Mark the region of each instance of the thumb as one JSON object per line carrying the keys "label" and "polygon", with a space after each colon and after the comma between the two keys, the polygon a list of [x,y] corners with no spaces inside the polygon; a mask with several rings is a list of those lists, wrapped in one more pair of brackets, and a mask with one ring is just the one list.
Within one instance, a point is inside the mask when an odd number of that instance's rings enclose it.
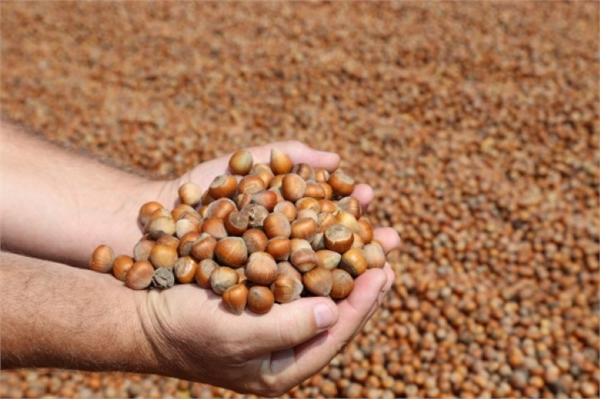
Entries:
{"label": "thumb", "polygon": [[[246,319],[239,325],[244,325],[246,344],[241,356],[251,358],[271,352],[294,347],[306,341],[336,324],[339,317],[338,309],[334,302],[327,298],[316,298],[304,298],[282,305],[276,304],[269,313],[261,315],[255,315],[249,312],[242,315]],[[250,341],[253,345],[247,345]]]}

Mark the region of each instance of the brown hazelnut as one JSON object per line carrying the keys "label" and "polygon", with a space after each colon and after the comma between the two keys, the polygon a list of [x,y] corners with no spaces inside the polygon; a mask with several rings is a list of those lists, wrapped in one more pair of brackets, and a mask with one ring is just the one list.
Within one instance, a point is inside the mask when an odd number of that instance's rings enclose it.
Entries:
{"label": "brown hazelnut", "polygon": [[156,269],[161,268],[172,269],[174,265],[178,258],[178,254],[176,248],[170,245],[162,244],[156,244],[152,249],[150,253],[149,259],[152,264]]}
{"label": "brown hazelnut", "polygon": [[113,264],[112,270],[113,274],[118,280],[125,281],[128,272],[134,264],[134,260],[132,257],[125,255],[120,255],[115,258]]}
{"label": "brown hazelnut", "polygon": [[134,263],[129,271],[126,276],[125,282],[126,286],[132,289],[139,290],[144,289],[150,286],[152,279],[154,275],[154,268],[150,262],[145,260],[141,260]]}
{"label": "brown hazelnut", "polygon": [[224,238],[228,236],[227,230],[226,230],[223,219],[216,217],[210,217],[204,221],[200,229],[201,233],[207,233],[218,239]]}
{"label": "brown hazelnut", "polygon": [[371,269],[372,268],[383,268],[386,262],[386,257],[381,247],[375,244],[366,244],[363,249],[364,253],[367,263],[367,268]]}
{"label": "brown hazelnut", "polygon": [[257,204],[263,206],[269,213],[273,210],[278,201],[278,195],[273,191],[264,190],[253,194],[251,198],[251,203]]}
{"label": "brown hazelnut", "polygon": [[326,229],[324,235],[324,239],[326,248],[334,251],[339,253],[343,253],[350,249],[352,245],[354,238],[353,233],[346,227],[340,224],[334,224]]}
{"label": "brown hazelnut", "polygon": [[291,224],[291,238],[297,238],[304,239],[310,242],[314,237],[316,233],[317,228],[317,224],[314,219],[310,218],[304,218],[302,219],[298,219]]}
{"label": "brown hazelnut", "polygon": [[288,174],[283,177],[282,183],[281,192],[285,200],[287,200],[295,203],[298,200],[303,197],[306,189],[306,181],[296,174]]}
{"label": "brown hazelnut", "polygon": [[146,203],[142,205],[140,209],[138,218],[142,226],[146,226],[149,222],[151,217],[154,212],[160,209],[165,209],[160,203],[153,201]]}
{"label": "brown hazelnut", "polygon": [[242,238],[246,245],[247,249],[250,254],[261,251],[265,251],[268,241],[266,234],[262,230],[256,229],[250,229],[243,233]]}
{"label": "brown hazelnut", "polygon": [[237,188],[237,181],[234,175],[220,175],[215,178],[211,184],[209,188],[209,195],[215,199],[224,198],[232,198],[236,192]]}
{"label": "brown hazelnut", "polygon": [[155,244],[155,241],[146,238],[142,238],[134,247],[133,254],[134,252],[134,260],[137,261],[144,260],[148,260],[151,251]]}
{"label": "brown hazelnut", "polygon": [[367,262],[362,249],[355,248],[351,248],[343,254],[340,263],[339,268],[347,271],[351,276],[355,278],[365,272],[367,268]]}
{"label": "brown hazelnut", "polygon": [[320,296],[328,296],[332,288],[333,282],[332,272],[325,268],[319,267],[315,267],[304,274],[302,278],[302,282],[305,288],[309,291],[315,295]]}
{"label": "brown hazelnut", "polygon": [[162,216],[155,219],[151,220],[148,226],[147,230],[151,237],[156,240],[157,239],[164,235],[172,236],[175,232],[175,222],[170,214],[167,216]]}
{"label": "brown hazelnut", "polygon": [[210,283],[213,290],[217,295],[222,295],[228,288],[233,286],[238,283],[239,277],[238,273],[233,269],[226,266],[220,266],[212,271],[210,278]]}
{"label": "brown hazelnut", "polygon": [[274,304],[274,296],[272,292],[269,288],[262,286],[257,285],[250,288],[248,293],[248,297],[247,304],[248,309],[255,313],[259,314],[263,314],[268,313]]}
{"label": "brown hazelnut", "polygon": [[228,237],[218,240],[214,250],[217,260],[221,262],[222,264],[233,267],[240,267],[244,265],[248,258],[248,253],[246,245],[243,239],[239,237]]}
{"label": "brown hazelnut", "polygon": [[251,203],[251,204],[245,206],[240,210],[247,215],[249,219],[249,227],[254,228],[263,227],[264,221],[267,217],[269,213],[266,208],[261,205]]}
{"label": "brown hazelnut", "polygon": [[202,191],[201,187],[194,183],[188,182],[180,186],[178,190],[179,198],[183,204],[192,205],[196,205],[200,203],[202,196]]}
{"label": "brown hazelnut", "polygon": [[266,189],[266,185],[261,177],[254,175],[248,175],[241,179],[238,185],[238,192],[242,194],[248,194],[250,195],[261,191]]}
{"label": "brown hazelnut", "polygon": [[323,267],[330,270],[337,268],[341,260],[341,254],[330,250],[324,249],[322,250],[318,250],[316,253],[318,261],[318,266]]}
{"label": "brown hazelnut", "polygon": [[338,268],[332,270],[332,278],[333,282],[332,287],[330,292],[330,296],[335,299],[342,299],[347,297],[352,291],[354,287],[354,281],[352,277],[349,273],[344,270]]}
{"label": "brown hazelnut", "polygon": [[267,285],[271,284],[277,275],[278,269],[275,261],[269,254],[262,252],[255,252],[250,257],[245,269],[245,274],[248,280],[254,284]]}
{"label": "brown hazelnut", "polygon": [[290,263],[295,267],[301,272],[304,273],[316,267],[318,263],[318,259],[316,253],[312,249],[306,248],[295,251],[291,253],[290,259]]}
{"label": "brown hazelnut", "polygon": [[301,280],[291,275],[285,274],[279,274],[271,285],[271,289],[273,293],[275,301],[279,303],[288,303],[300,298],[300,296],[303,290],[303,286]]}
{"label": "brown hazelnut", "polygon": [[249,151],[245,150],[239,150],[234,153],[231,157],[229,161],[229,168],[232,173],[233,174],[245,176],[249,173],[253,165],[253,156]]}
{"label": "brown hazelnut", "polygon": [[207,206],[206,214],[203,218],[207,219],[215,217],[219,218],[224,219],[229,213],[237,210],[236,204],[231,199],[227,198],[221,198],[214,201]]}
{"label": "brown hazelnut", "polygon": [[[178,252],[180,256],[186,256],[190,255],[192,247],[195,243],[200,237],[200,232],[190,232],[185,235],[180,239],[178,248]],[[209,234],[205,233],[207,236]]]}
{"label": "brown hazelnut", "polygon": [[223,292],[222,297],[223,305],[231,312],[238,315],[242,313],[246,307],[248,295],[248,289],[245,284],[239,283],[228,288]]}
{"label": "brown hazelnut", "polygon": [[351,195],[354,190],[355,184],[354,180],[349,176],[343,172],[338,170],[333,173],[330,176],[328,183],[332,188],[335,195],[342,196],[342,197]]}
{"label": "brown hazelnut", "polygon": [[196,269],[195,276],[195,280],[198,285],[203,288],[211,288],[210,277],[213,271],[219,267],[217,263],[211,259],[206,259],[199,262],[199,263]]}
{"label": "brown hazelnut", "polygon": [[228,214],[224,219],[224,225],[227,231],[231,235],[240,236],[248,229],[249,225],[249,219],[247,214],[242,212],[234,211]]}
{"label": "brown hazelnut", "polygon": [[272,148],[270,158],[270,167],[274,174],[278,175],[287,174],[292,170],[293,164],[291,160],[287,154],[285,154],[276,148]]}
{"label": "brown hazelnut", "polygon": [[288,220],[291,224],[296,218],[297,213],[297,209],[296,207],[292,202],[288,201],[283,201],[281,202],[280,202],[275,206],[273,210],[274,212],[283,214]]}
{"label": "brown hazelnut", "polygon": [[99,245],[94,251],[90,260],[89,265],[90,269],[99,272],[103,273],[107,273],[112,270],[113,264],[115,257],[114,251],[109,246],[103,245]]}
{"label": "brown hazelnut", "polygon": [[201,261],[205,259],[212,259],[213,257],[215,248],[218,240],[211,235],[207,233],[203,233],[191,246],[190,251],[191,255],[198,261]]}
{"label": "brown hazelnut", "polygon": [[279,261],[283,261],[288,259],[291,252],[291,239],[284,237],[274,237],[268,241],[265,251],[271,255],[272,255],[274,259]]}
{"label": "brown hazelnut", "polygon": [[279,237],[284,237],[289,238],[291,234],[291,226],[289,221],[286,216],[280,213],[275,212],[268,215],[265,219],[263,223],[263,227],[266,234],[268,238]]}
{"label": "brown hazelnut", "polygon": [[195,280],[196,270],[198,265],[195,260],[188,256],[186,256],[178,259],[175,263],[173,269],[176,281],[179,283],[190,283]]}

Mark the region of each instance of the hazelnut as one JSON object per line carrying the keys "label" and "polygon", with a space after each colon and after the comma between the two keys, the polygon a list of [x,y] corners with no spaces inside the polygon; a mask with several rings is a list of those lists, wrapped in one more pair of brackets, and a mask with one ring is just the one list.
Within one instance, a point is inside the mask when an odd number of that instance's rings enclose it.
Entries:
{"label": "hazelnut", "polygon": [[299,163],[292,168],[291,172],[296,174],[300,176],[303,180],[307,181],[310,180],[314,181],[314,172],[313,168],[309,165],[305,163]]}
{"label": "hazelnut", "polygon": [[154,272],[152,279],[152,286],[160,289],[164,289],[172,287],[175,283],[175,278],[172,269],[166,268],[157,268]]}
{"label": "hazelnut", "polygon": [[284,237],[289,238],[291,234],[291,226],[289,221],[286,216],[280,213],[275,212],[268,215],[265,219],[263,223],[263,227],[266,234],[268,238],[279,237]]}
{"label": "hazelnut", "polygon": [[222,297],[223,305],[231,312],[235,314],[241,314],[244,310],[246,306],[248,297],[248,289],[245,284],[239,283],[228,288],[223,292]]}
{"label": "hazelnut", "polygon": [[334,194],[342,197],[351,195],[354,190],[355,184],[354,180],[349,176],[343,172],[338,170],[333,173],[330,176],[328,183],[332,188]]}
{"label": "hazelnut", "polygon": [[217,295],[222,295],[228,288],[233,286],[238,283],[239,277],[238,273],[233,269],[226,266],[220,266],[212,271],[210,278],[210,283],[213,290]]}
{"label": "hazelnut", "polygon": [[316,251],[318,262],[318,266],[323,267],[330,270],[337,268],[341,260],[341,254],[337,253],[337,252],[325,249]]}
{"label": "hazelnut", "polygon": [[236,204],[231,199],[227,198],[221,198],[209,204],[206,209],[206,214],[203,218],[207,219],[215,217],[219,218],[224,219],[229,213],[237,210]]}
{"label": "hazelnut", "polygon": [[196,205],[200,203],[202,196],[202,191],[201,187],[193,183],[189,182],[180,186],[178,190],[179,198],[183,204],[192,205]]}
{"label": "hazelnut", "polygon": [[275,279],[271,286],[275,301],[279,303],[288,303],[300,298],[300,296],[303,290],[303,286],[301,280],[297,278],[292,275],[284,274],[279,274]]}
{"label": "hazelnut", "polygon": [[263,314],[268,313],[274,304],[274,296],[272,292],[269,288],[262,286],[257,285],[250,288],[248,294],[247,307],[253,312],[259,314]]}
{"label": "hazelnut", "polygon": [[155,219],[151,220],[148,226],[147,230],[151,237],[156,240],[157,239],[164,235],[171,236],[175,233],[175,222],[170,214],[167,216],[161,216]]}
{"label": "hazelnut", "polygon": [[134,246],[133,254],[134,252],[134,260],[137,261],[144,260],[148,260],[151,251],[155,244],[155,241],[143,238]]}
{"label": "hazelnut", "polygon": [[359,219],[361,216],[361,206],[359,202],[356,198],[350,197],[344,197],[337,202],[337,206],[342,210],[349,213],[354,216],[355,219]]}
{"label": "hazelnut", "polygon": [[139,290],[149,287],[152,282],[152,279],[154,275],[154,268],[150,262],[146,260],[142,260],[134,263],[130,269],[126,276],[125,282],[126,286],[132,289]]}
{"label": "hazelnut", "polygon": [[256,193],[252,194],[251,199],[251,203],[257,204],[263,206],[269,213],[273,210],[278,201],[278,195],[273,191],[264,190]]}
{"label": "hazelnut", "polygon": [[150,253],[149,259],[152,264],[156,269],[161,268],[172,269],[174,265],[178,258],[177,249],[170,245],[162,244],[156,244],[152,249]]}
{"label": "hazelnut", "polygon": [[363,249],[364,253],[367,263],[367,268],[371,269],[372,268],[383,268],[386,262],[386,257],[381,247],[377,245],[373,244],[366,244]]}
{"label": "hazelnut", "polygon": [[332,272],[326,268],[320,267],[315,267],[304,274],[302,278],[302,282],[305,288],[309,291],[315,295],[322,296],[328,296],[332,288],[333,282]]}
{"label": "hazelnut", "polygon": [[266,185],[261,177],[254,175],[248,175],[241,179],[238,185],[238,192],[241,194],[248,194],[250,195],[261,191],[266,189],[267,185]]}
{"label": "hazelnut", "polygon": [[132,257],[125,255],[120,255],[115,258],[113,264],[112,270],[113,274],[118,280],[125,281],[127,273],[128,273],[134,263],[134,259]]}
{"label": "hazelnut", "polygon": [[303,197],[306,189],[306,181],[296,174],[288,174],[283,177],[282,183],[281,192],[285,200],[287,200],[295,203],[298,200]]}
{"label": "hazelnut", "polygon": [[153,201],[146,203],[142,205],[140,209],[138,218],[142,226],[146,226],[149,222],[151,217],[154,212],[160,209],[165,209],[160,203]]}
{"label": "hazelnut", "polygon": [[249,219],[249,227],[254,228],[263,227],[264,221],[267,217],[269,213],[265,207],[261,205],[251,203],[243,207],[240,211],[247,215]]}
{"label": "hazelnut", "polygon": [[[202,233],[192,244],[189,252],[196,260],[201,261],[205,259],[212,259],[213,257],[215,248],[217,243],[217,239],[211,235],[207,233]],[[184,253],[180,255],[185,256]]]}
{"label": "hazelnut", "polygon": [[266,252],[273,256],[274,260],[283,261],[288,259],[291,252],[291,240],[285,237],[274,237],[267,242]]}
{"label": "hazelnut", "polygon": [[206,259],[199,262],[199,263],[195,273],[195,280],[197,284],[201,287],[206,289],[211,288],[210,278],[213,271],[219,267],[217,263],[211,259]]}
{"label": "hazelnut", "polygon": [[108,246],[104,245],[99,245],[94,251],[90,260],[89,265],[90,269],[98,272],[107,273],[112,270],[113,264],[115,257],[114,251]]}
{"label": "hazelnut", "polygon": [[308,248],[304,248],[291,253],[290,259],[290,263],[295,267],[301,272],[304,273],[316,267],[318,263],[318,259],[316,253],[312,249]]}
{"label": "hazelnut", "polygon": [[317,228],[317,224],[315,220],[311,218],[301,218],[303,219],[298,219],[291,224],[291,238],[297,238],[304,239],[310,242],[313,240],[316,233]]}
{"label": "hazelnut", "polygon": [[352,245],[354,238],[353,233],[346,227],[340,224],[334,224],[326,229],[324,235],[324,239],[326,248],[334,251],[339,253],[343,253],[350,249]]}
{"label": "hazelnut", "polygon": [[191,220],[185,219],[180,219],[175,223],[176,236],[180,239],[187,234],[191,232],[197,232],[199,231],[197,223],[192,222]]}
{"label": "hazelnut", "polygon": [[276,276],[278,271],[277,265],[274,259],[266,253],[262,252],[255,252],[250,257],[245,269],[245,274],[248,280],[253,283],[263,285],[268,285],[272,283]]}
{"label": "hazelnut", "polygon": [[249,218],[247,214],[242,212],[234,211],[228,214],[224,219],[224,225],[226,229],[229,234],[237,236],[241,235],[248,229],[249,225]]}
{"label": "hazelnut", "polygon": [[248,252],[244,240],[239,237],[227,237],[219,240],[216,245],[214,250],[216,258],[225,265],[233,267],[239,267],[243,266],[248,258]]}
{"label": "hazelnut", "polygon": [[245,176],[249,173],[253,165],[253,156],[249,151],[245,150],[239,150],[234,153],[231,157],[229,161],[229,169],[233,174]]}
{"label": "hazelnut", "polygon": [[347,271],[351,276],[355,278],[365,272],[367,268],[367,261],[365,257],[362,249],[355,248],[351,248],[343,254],[340,263],[339,268]]}
{"label": "hazelnut", "polygon": [[223,219],[216,217],[210,217],[204,221],[200,229],[201,233],[207,233],[211,235],[217,239],[224,238],[228,236],[227,230],[226,230]]}
{"label": "hazelnut", "polygon": [[266,234],[262,230],[256,229],[250,229],[243,233],[242,237],[249,253],[251,254],[255,252],[261,251],[265,251],[268,241]]}
{"label": "hazelnut", "polygon": [[215,199],[224,198],[232,198],[237,190],[237,181],[234,175],[220,175],[215,178],[209,187],[208,191],[210,196]]}
{"label": "hazelnut", "polygon": [[[198,240],[200,236],[200,232],[189,232],[180,239],[178,248],[178,252],[180,256],[186,256],[190,255],[192,246],[195,244],[196,240]],[[207,236],[209,235],[205,233]]]}
{"label": "hazelnut", "polygon": [[292,202],[288,201],[283,201],[281,202],[280,202],[275,206],[273,210],[274,212],[283,214],[288,220],[291,224],[296,218],[297,213],[297,209],[296,207]]}
{"label": "hazelnut", "polygon": [[285,154],[276,148],[272,148],[270,156],[270,167],[274,174],[279,175],[287,174],[292,170],[293,164],[291,160],[287,154]]}
{"label": "hazelnut", "polygon": [[175,263],[173,269],[175,277],[178,283],[190,283],[195,280],[196,270],[198,265],[195,260],[188,256],[186,256],[178,259]]}
{"label": "hazelnut", "polygon": [[347,297],[352,291],[354,287],[354,281],[351,275],[346,271],[339,268],[332,270],[332,278],[333,282],[332,287],[330,292],[330,296],[335,299],[342,299]]}

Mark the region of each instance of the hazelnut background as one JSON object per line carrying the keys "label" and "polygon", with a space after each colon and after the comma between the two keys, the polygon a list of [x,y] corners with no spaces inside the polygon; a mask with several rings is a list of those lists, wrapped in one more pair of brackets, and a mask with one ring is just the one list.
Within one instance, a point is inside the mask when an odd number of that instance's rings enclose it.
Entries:
{"label": "hazelnut background", "polygon": [[[327,367],[286,394],[291,397],[598,397],[599,223],[598,2],[435,3],[368,2],[326,3],[181,3],[13,2],[1,4],[2,60],[1,88],[2,116],[39,131],[53,142],[153,176],[175,177],[203,161],[249,146],[293,138],[341,155],[343,169],[357,181],[371,183],[376,195],[369,213],[374,226],[394,226],[403,238],[403,247],[388,258],[397,275],[394,291],[364,330]],[[0,371],[0,397],[252,397],[201,384],[156,376],[43,370]]]}

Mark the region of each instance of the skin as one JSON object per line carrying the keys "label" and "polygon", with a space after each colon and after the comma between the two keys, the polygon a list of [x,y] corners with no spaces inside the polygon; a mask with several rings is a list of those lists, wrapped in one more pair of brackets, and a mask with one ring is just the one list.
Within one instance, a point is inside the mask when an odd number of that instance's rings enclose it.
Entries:
{"label": "skin", "polygon": [[[170,208],[177,202],[177,188],[186,181],[196,182],[204,189],[218,175],[226,172],[230,155],[200,164],[190,172],[173,181],[154,181],[119,170],[82,156],[65,151],[3,122],[1,126],[2,180],[2,242],[0,287],[3,299],[0,304],[1,328],[1,361],[4,368],[29,367],[54,367],[101,371],[122,371],[161,374],[267,396],[279,396],[319,371],[360,331],[382,302],[394,279],[390,266],[367,271],[357,279],[352,295],[337,304],[326,298],[304,298],[285,305],[276,304],[268,314],[259,316],[247,311],[238,316],[225,311],[218,296],[193,284],[177,286],[167,290],[133,291],[111,276],[86,270],[90,255],[96,246],[102,243],[111,246],[117,254],[130,254],[141,233],[136,223],[139,205],[155,199]],[[249,149],[256,162],[268,162],[271,146],[288,154],[294,163],[302,162],[332,170],[340,164],[336,154],[317,151],[292,140]],[[387,253],[399,245],[399,237],[393,229],[383,228],[374,232]],[[370,186],[358,184],[353,194],[366,209],[373,196]]]}

